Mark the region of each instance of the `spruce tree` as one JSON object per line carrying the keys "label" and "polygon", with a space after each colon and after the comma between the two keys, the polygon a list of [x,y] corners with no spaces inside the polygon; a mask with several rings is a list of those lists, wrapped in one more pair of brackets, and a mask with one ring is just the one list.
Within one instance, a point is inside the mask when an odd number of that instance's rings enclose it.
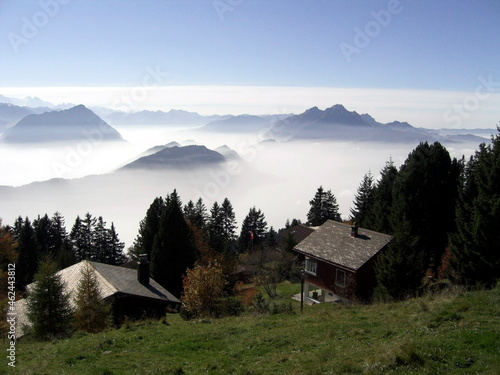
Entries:
{"label": "spruce tree", "polygon": [[180,298],[182,291],[182,278],[187,269],[193,266],[198,256],[192,232],[184,218],[175,190],[168,200],[169,202],[161,216],[159,224],[159,229],[155,237],[151,255],[151,274],[154,279],[173,294]]}
{"label": "spruce tree", "polygon": [[478,150],[468,163],[464,174],[462,188],[460,192],[456,210],[456,231],[450,236],[451,242],[452,264],[461,282],[467,285],[479,285],[489,287],[493,286],[500,278],[500,254],[498,250],[500,242],[500,128],[499,133],[494,136],[490,145],[481,144]]}
{"label": "spruce tree", "polygon": [[31,324],[31,332],[35,338],[45,340],[56,338],[65,337],[69,335],[72,329],[72,312],[69,302],[69,294],[65,293],[64,289],[64,285],[59,275],[56,274],[57,266],[55,262],[47,258],[40,262],[39,269],[35,276],[35,283],[29,292],[27,299],[27,317]]}
{"label": "spruce tree", "polygon": [[155,238],[158,233],[160,225],[160,219],[165,208],[165,203],[162,197],[156,197],[148,209],[139,233],[140,237],[140,242],[142,246],[140,253],[144,253],[148,255],[148,259],[151,259],[152,250]]}
{"label": "spruce tree", "polygon": [[36,237],[35,231],[30,221],[27,217],[23,222],[17,241],[18,243],[18,251],[19,253],[17,270],[16,275],[16,282],[19,289],[23,290],[26,286],[32,282],[37,269],[40,252]]}
{"label": "spruce tree", "polygon": [[125,244],[119,240],[118,233],[117,234],[113,221],[111,227],[108,231],[109,243],[109,251],[110,255],[108,264],[115,265],[120,265],[126,262],[127,258],[123,251]]}
{"label": "spruce tree", "polygon": [[111,312],[110,305],[103,300],[97,278],[94,269],[89,262],[85,262],[81,272],[80,279],[76,293],[75,304],[75,310],[74,315],[76,328],[82,330],[93,333],[100,332],[109,327],[111,323]]}
{"label": "spruce tree", "polygon": [[224,253],[223,221],[223,214],[222,209],[218,202],[214,202],[210,210],[210,215],[208,219],[207,227],[208,241],[208,245],[215,251],[219,253]]}
{"label": "spruce tree", "polygon": [[418,247],[419,239],[411,234],[411,225],[409,221],[404,218],[396,227],[394,235],[386,250],[381,253],[377,259],[375,268],[377,281],[377,285],[375,293],[377,297],[388,300],[400,300],[417,294],[422,283],[422,280],[425,274],[424,258],[424,254]]}
{"label": "spruce tree", "polygon": [[367,212],[363,220],[363,227],[379,232],[387,234],[393,234],[393,229],[390,219],[392,210],[393,192],[394,182],[398,174],[398,171],[391,159],[382,170],[380,179],[376,184],[373,191],[373,202],[368,208]]}
{"label": "spruce tree", "polygon": [[357,223],[360,227],[365,227],[367,220],[368,211],[370,210],[373,204],[374,183],[372,174],[370,173],[365,174],[362,181],[359,186],[353,203],[354,207],[350,209],[351,215],[350,220]]}
{"label": "spruce tree", "polygon": [[267,228],[267,222],[265,221],[265,217],[261,210],[257,210],[254,205],[249,212],[243,221],[238,244],[240,252],[245,252],[254,248],[255,248],[264,242],[266,238]]}
{"label": "spruce tree", "polygon": [[430,268],[436,273],[440,265],[442,256],[448,243],[448,234],[453,228],[455,219],[454,206],[457,190],[457,178],[449,153],[438,141],[431,145],[426,142],[420,144],[416,149],[412,151],[401,168],[394,183],[391,216],[393,229],[404,219],[411,223],[411,235],[420,239],[416,248],[424,254],[424,268]]}
{"label": "spruce tree", "polygon": [[313,226],[319,226],[328,220],[333,220],[341,222],[341,217],[339,211],[339,207],[335,197],[330,190],[325,191],[321,185],[317,190],[313,199],[309,202],[311,207],[307,215],[308,225]]}

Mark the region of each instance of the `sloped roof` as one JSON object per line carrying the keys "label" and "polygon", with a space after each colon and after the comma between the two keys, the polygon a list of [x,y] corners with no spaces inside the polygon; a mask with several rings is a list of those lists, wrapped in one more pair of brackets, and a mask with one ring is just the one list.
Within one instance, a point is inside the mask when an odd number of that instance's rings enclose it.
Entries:
{"label": "sloped roof", "polygon": [[[70,304],[75,307],[76,292],[81,278],[83,268],[87,262],[94,270],[99,285],[102,298],[105,299],[116,294],[125,294],[138,297],[158,300],[166,302],[181,303],[178,299],[151,278],[148,287],[139,283],[137,275],[137,270],[90,261],[85,260],[59,271],[57,274],[61,276],[61,280],[64,284],[66,293],[70,295]],[[26,315],[26,299],[21,299],[15,302],[15,308],[17,315],[17,338],[24,335],[23,325],[30,325]],[[27,285],[28,292],[34,283]]]}
{"label": "sloped roof", "polygon": [[168,302],[173,302],[180,303],[179,300],[154,280],[150,278],[149,286],[145,286],[139,283],[137,276],[137,270],[90,261],[83,261],[58,272],[62,280],[66,285],[66,291],[72,293],[77,290],[79,282],[81,278],[82,270],[86,263],[90,264],[94,270],[101,289],[101,294],[104,299],[117,293],[127,294],[139,297],[162,300]]}
{"label": "sloped roof", "polygon": [[358,237],[351,237],[351,226],[346,224],[328,220],[316,230],[296,246],[295,250],[306,255],[354,270],[358,269],[381,250],[392,238],[391,236],[362,228],[358,228]]}

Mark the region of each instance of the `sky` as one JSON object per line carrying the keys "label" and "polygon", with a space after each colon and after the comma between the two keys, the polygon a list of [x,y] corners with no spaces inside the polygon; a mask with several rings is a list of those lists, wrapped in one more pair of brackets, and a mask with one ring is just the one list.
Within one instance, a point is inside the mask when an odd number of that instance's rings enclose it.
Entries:
{"label": "sky", "polygon": [[435,128],[494,128],[499,120],[497,109],[500,103],[499,25],[500,4],[499,0],[457,1],[389,0],[384,1],[338,0],[50,0],[23,1],[0,0],[0,94],[14,97],[37,96],[57,104],[67,102],[127,110],[155,110],[184,109],[204,114],[247,113],[298,113],[314,105],[323,109],[338,103],[361,113],[369,113],[382,122],[407,121],[416,126]]}

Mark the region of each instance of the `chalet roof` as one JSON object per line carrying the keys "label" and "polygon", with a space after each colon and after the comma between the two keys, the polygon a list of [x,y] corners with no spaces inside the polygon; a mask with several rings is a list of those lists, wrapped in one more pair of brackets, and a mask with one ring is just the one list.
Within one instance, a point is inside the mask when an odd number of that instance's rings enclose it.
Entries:
{"label": "chalet roof", "polygon": [[358,228],[358,237],[351,237],[351,226],[346,224],[328,220],[316,230],[296,246],[295,250],[306,255],[354,270],[358,269],[381,250],[392,238],[391,236],[362,228]]}
{"label": "chalet roof", "polygon": [[[70,295],[69,304],[75,308],[75,300],[83,268],[87,262],[94,270],[99,286],[102,298],[105,299],[116,294],[124,294],[137,297],[158,300],[168,303],[181,303],[178,299],[151,278],[148,286],[145,286],[138,282],[137,270],[90,261],[85,260],[59,271],[57,274],[61,276],[61,280],[64,284],[66,293]],[[16,323],[17,327],[17,337],[24,336],[24,331],[23,326],[29,326],[30,324],[26,315],[26,299],[21,299],[16,302],[15,308],[17,315],[17,319]],[[27,285],[28,292],[34,283]]]}
{"label": "chalet roof", "polygon": [[72,294],[77,290],[79,282],[81,278],[82,270],[86,263],[90,264],[94,270],[101,290],[101,294],[104,299],[118,293],[176,303],[181,303],[178,299],[151,278],[148,286],[145,286],[138,282],[137,270],[85,260],[58,272],[62,280],[66,285],[66,291]]}

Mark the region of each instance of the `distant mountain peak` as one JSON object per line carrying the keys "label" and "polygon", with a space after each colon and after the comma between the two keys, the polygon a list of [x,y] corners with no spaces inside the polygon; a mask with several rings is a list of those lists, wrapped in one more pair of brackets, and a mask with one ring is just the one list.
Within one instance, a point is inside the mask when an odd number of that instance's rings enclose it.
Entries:
{"label": "distant mountain peak", "polygon": [[179,169],[203,167],[225,162],[226,158],[220,153],[201,145],[191,145],[187,146],[180,146],[166,147],[150,155],[142,157],[128,164],[120,169],[136,169],[147,170],[170,169]]}
{"label": "distant mountain peak", "polygon": [[34,143],[58,141],[76,141],[89,139],[90,135],[94,136],[98,135],[99,139],[105,141],[122,141],[123,139],[119,133],[105,122],[91,110],[81,104],[65,110],[55,111],[49,111],[39,114],[32,114],[28,115],[22,119],[2,136],[2,141],[13,143]]}

